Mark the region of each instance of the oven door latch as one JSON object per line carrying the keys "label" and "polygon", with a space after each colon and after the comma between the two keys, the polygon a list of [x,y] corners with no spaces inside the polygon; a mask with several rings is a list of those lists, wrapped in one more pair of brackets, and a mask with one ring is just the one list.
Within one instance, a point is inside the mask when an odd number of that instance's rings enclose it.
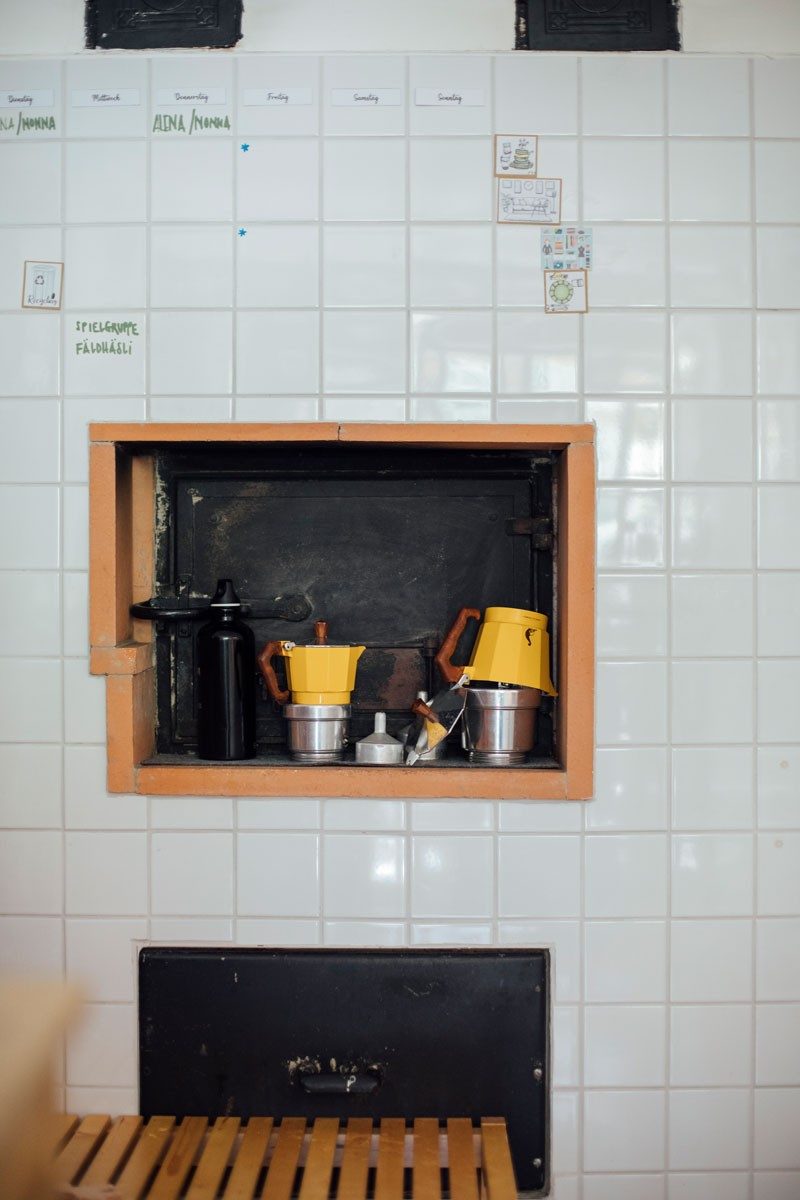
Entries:
{"label": "oven door latch", "polygon": [[350,1073],[336,1072],[321,1073],[314,1071],[299,1071],[297,1077],[303,1091],[310,1095],[367,1095],[377,1091],[382,1081],[381,1073],[377,1069],[371,1068],[362,1072],[354,1071]]}

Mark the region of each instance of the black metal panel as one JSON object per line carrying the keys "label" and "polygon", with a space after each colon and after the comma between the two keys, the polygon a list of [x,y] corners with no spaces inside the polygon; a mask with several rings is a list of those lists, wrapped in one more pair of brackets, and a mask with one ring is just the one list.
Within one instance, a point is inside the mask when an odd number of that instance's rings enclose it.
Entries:
{"label": "black metal panel", "polygon": [[184,47],[231,47],[241,38],[242,0],[114,0],[86,0],[86,48],[144,49]]}
{"label": "black metal panel", "polygon": [[679,50],[678,5],[672,0],[517,0],[517,49],[591,51]]}
{"label": "black metal panel", "polygon": [[545,1189],[549,1174],[548,1142],[550,1069],[548,1048],[549,952],[542,950],[312,950],[147,948],[139,954],[140,1104],[142,1114],[208,1115],[337,1117],[430,1116],[505,1116],[519,1186],[527,1191]]}
{"label": "black metal panel", "polygon": [[[558,635],[553,608],[553,547],[546,530],[554,522],[553,455],[495,451],[478,452],[291,444],[257,448],[204,447],[157,452],[157,593],[192,600],[212,593],[218,577],[231,577],[243,601],[292,594],[307,596],[312,608],[306,620],[251,619],[258,645],[275,638],[312,641],[314,620],[328,620],[331,640],[367,645],[358,669],[351,727],[352,741],[371,732],[374,711],[385,710],[393,734],[408,720],[409,709],[418,689],[439,690],[432,658],[456,613],[464,604],[481,609],[491,604],[533,608],[553,617],[553,647]],[[192,754],[196,745],[196,622],[157,625],[158,750],[161,755]],[[260,753],[280,753],[285,739],[285,720],[262,688],[258,700],[257,731]],[[532,763],[553,760],[554,704],[543,703]],[[471,626],[458,653],[467,661],[477,631]]]}

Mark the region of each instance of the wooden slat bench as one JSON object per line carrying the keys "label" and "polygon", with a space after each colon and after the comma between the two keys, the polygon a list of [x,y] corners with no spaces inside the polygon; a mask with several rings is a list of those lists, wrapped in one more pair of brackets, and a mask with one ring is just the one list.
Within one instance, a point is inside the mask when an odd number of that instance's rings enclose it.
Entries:
{"label": "wooden slat bench", "polygon": [[53,1121],[50,1141],[54,1156],[54,1173],[59,1195],[101,1200],[337,1200],[439,1200],[517,1200],[517,1192],[504,1119],[484,1117],[477,1128],[468,1118],[454,1118],[441,1125],[435,1118],[419,1118],[408,1126],[403,1118],[384,1118],[374,1127],[371,1118],[352,1118],[342,1124],[335,1118],[317,1118],[309,1128],[304,1118],[284,1118],[279,1124],[268,1117],[254,1117],[245,1123],[234,1117],[220,1118],[212,1123],[201,1117],[186,1117],[179,1123],[172,1117],[126,1117],[88,1116],[83,1119],[62,1115]]}

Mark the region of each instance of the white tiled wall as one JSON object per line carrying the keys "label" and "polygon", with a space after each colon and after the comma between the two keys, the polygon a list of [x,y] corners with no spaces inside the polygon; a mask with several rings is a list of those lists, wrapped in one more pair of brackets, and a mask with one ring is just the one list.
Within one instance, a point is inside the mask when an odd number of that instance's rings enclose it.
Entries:
{"label": "white tiled wall", "polygon": [[[80,1110],[135,1107],[133,946],[142,940],[310,944],[544,944],[555,948],[554,1194],[561,1200],[783,1200],[800,1195],[800,680],[800,61],[796,59],[523,56],[154,58],[118,56],[26,63],[61,100],[67,133],[0,143],[0,355],[0,960],[3,966],[66,970],[85,979],[91,1008],[66,1057],[66,1103]],[[599,656],[597,799],[589,804],[106,797],[102,681],[87,676],[85,425],[87,418],[160,420],[293,419],[596,420],[599,431]],[[590,220],[596,233],[588,317],[544,316],[537,231],[492,223],[492,130],[539,131],[541,170],[565,177],[565,218]],[[313,88],[315,104],[282,110],[241,107],[232,135],[150,135],[148,106],[99,112],[69,106],[72,88],[167,86],[176,78],[238,90],[268,81]],[[454,112],[405,105],[366,112],[327,105],[331,86],[414,87],[419,83],[485,89],[488,105]],[[75,320],[131,316],[143,332],[130,359],[77,358],[71,353]],[[65,258],[65,311],[60,315],[18,310],[23,258]]]}

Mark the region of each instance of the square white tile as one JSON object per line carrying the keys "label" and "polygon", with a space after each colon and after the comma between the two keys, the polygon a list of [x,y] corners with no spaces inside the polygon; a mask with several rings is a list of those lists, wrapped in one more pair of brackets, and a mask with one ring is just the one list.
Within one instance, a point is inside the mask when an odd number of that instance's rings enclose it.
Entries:
{"label": "square white tile", "polygon": [[324,420],[340,421],[396,421],[401,422],[406,419],[406,401],[403,395],[390,396],[385,394],[381,396],[344,396],[336,395],[323,397],[322,407]]}
{"label": "square white tile", "polygon": [[669,218],[674,221],[746,221],[750,219],[750,173],[749,144],[747,140],[728,140],[699,139],[690,141],[669,141]]}
{"label": "square white tile", "polygon": [[135,999],[136,942],[144,942],[148,936],[148,924],[146,919],[97,919],[70,918],[65,923],[66,945],[66,968],[68,977],[83,989],[86,1000],[92,1002],[133,1003]]}
{"label": "square white tile", "polygon": [[217,396],[232,391],[232,317],[230,312],[152,312],[150,320],[150,377],[152,389],[160,394],[208,394]]}
{"label": "square white tile", "polygon": [[800,188],[800,143],[796,141],[755,141],[756,220],[762,222],[793,222],[796,218],[796,210],[792,200]]}
{"label": "square white tile", "polygon": [[760,1001],[800,1001],[800,918],[781,918],[777,919],[759,919],[756,923],[756,998]]}
{"label": "square white tile", "polygon": [[299,917],[316,917],[319,912],[319,847],[317,834],[276,832],[264,833],[247,832],[238,834],[236,847],[237,881],[236,912],[240,916]]}
{"label": "square white tile", "polygon": [[[488,55],[424,55],[411,56],[409,76],[409,130],[412,135],[437,134],[489,134],[492,129],[492,81],[491,60]],[[431,93],[436,100],[441,96],[462,97],[451,102],[430,103]]]}
{"label": "square white tile", "polygon": [[[514,226],[498,224],[495,231],[496,302],[498,306],[516,306],[543,309],[544,291],[540,271],[531,271],[531,265],[541,258],[541,227],[524,225]],[[592,300],[594,304],[595,291],[593,278],[592,282]]]}
{"label": "square white tile", "polygon": [[763,395],[793,395],[800,392],[800,314],[785,312],[761,312],[756,314],[757,342],[757,391]]}
{"label": "square white tile", "polygon": [[[664,132],[664,79],[665,63],[659,57],[593,54],[581,58],[581,72],[583,96],[583,122],[582,131],[584,135],[659,135]],[[636,104],[630,101],[633,95],[637,96]]]}
{"label": "square white tile", "polygon": [[[662,140],[654,138],[629,140],[625,139],[597,138],[583,142],[583,218],[588,221],[600,220],[617,221],[660,221],[664,219],[664,189],[665,145]],[[625,179],[625,189],[621,191],[618,184],[621,179]]]}
{"label": "square white tile", "polygon": [[[501,801],[499,806],[498,829],[504,833],[520,832],[527,833],[568,832],[580,832],[582,825],[580,811],[576,811],[576,806],[563,804],[558,801],[549,802],[538,800],[534,801]],[[491,819],[486,827],[491,829]]]}
{"label": "square white tile", "polygon": [[673,920],[671,924],[671,999],[673,1003],[742,1002],[752,1001],[753,925],[751,920]]}
{"label": "square white tile", "polygon": [[667,914],[667,837],[661,834],[635,833],[587,837],[585,848],[585,894],[586,916],[591,918],[660,917]]}
{"label": "square white tile", "polygon": [[[403,801],[383,799],[379,800],[345,799],[330,798],[323,802],[323,827],[328,830],[368,832],[389,831],[404,831],[406,823],[406,805]],[[295,802],[287,801],[290,805]]]}
{"label": "square white tile", "polygon": [[[435,801],[411,801],[411,829],[415,832],[490,832],[494,826],[494,807],[491,801],[451,800]],[[501,804],[500,828],[503,829],[502,812],[505,806]],[[385,807],[386,801],[380,801],[381,806]]]}
{"label": "square white tile", "polygon": [[237,922],[237,934],[236,941],[238,945],[282,946],[311,946],[318,945],[320,941],[319,922],[305,919],[294,919],[276,920],[252,918],[240,918]]}
{"label": "square white tile", "polygon": [[66,1079],[70,1085],[131,1087],[135,1089],[137,1072],[136,1008],[133,1004],[105,1004],[101,1005],[86,1005],[86,1018],[70,1035],[67,1042]]}
{"label": "square white tile", "polygon": [[665,1085],[665,1070],[666,1010],[664,1006],[613,1005],[609,1006],[587,1006],[584,1011],[584,1069],[583,1082],[586,1087],[661,1087]]}
{"label": "square white tile", "polygon": [[[797,1143],[796,1133],[800,1119],[800,1088],[758,1088],[755,1093],[755,1126],[754,1163],[756,1168],[800,1169],[800,1150]],[[790,1177],[790,1187],[794,1189],[796,1178]]]}
{"label": "square white tile", "polygon": [[206,421],[213,422],[230,420],[231,414],[231,397],[212,397],[150,396],[150,419],[159,422],[171,422]]}
{"label": "square white tile", "polygon": [[59,388],[59,319],[56,314],[36,313],[0,314],[0,356],[4,364],[0,386],[0,396],[34,396],[57,395]]}
{"label": "square white tile", "polygon": [[686,830],[735,829],[750,829],[753,821],[753,753],[751,747],[680,747],[672,750],[672,807],[674,828]]}
{"label": "square white tile", "polygon": [[[323,232],[324,304],[333,307],[404,307],[406,300],[406,232],[403,226],[377,225],[326,225]],[[291,258],[287,263],[287,273],[296,270],[297,264]]]}
{"label": "square white tile", "polygon": [[[144,58],[116,53],[110,56],[103,54],[66,59],[66,133],[68,138],[110,138],[145,137],[148,131],[148,61]],[[93,95],[103,94],[112,96],[118,94],[122,103],[86,103]]]}
{"label": "square white tile", "polygon": [[416,312],[411,315],[411,391],[418,393],[488,393],[491,389],[492,363],[492,319],[490,311],[472,312]]}
{"label": "square white tile", "polygon": [[749,1004],[733,1005],[674,1005],[671,1010],[670,1057],[670,1084],[674,1087],[717,1087],[746,1086],[752,1084],[752,1010]]}
{"label": "square white tile", "polygon": [[662,1090],[636,1090],[602,1091],[587,1091],[584,1095],[584,1169],[588,1171],[616,1171],[663,1170],[664,1164],[665,1096]]}
{"label": "square white tile", "polygon": [[453,835],[418,835],[412,838],[411,859],[411,916],[416,917],[440,917],[455,918],[492,916],[494,871],[492,838],[479,836],[461,837]]}
{"label": "square white tile", "polygon": [[61,917],[15,916],[0,917],[0,966],[10,975],[22,972],[52,977],[62,975],[64,968],[63,957],[63,923]]}
{"label": "square white tile", "polygon": [[66,319],[64,347],[64,392],[68,395],[87,396],[103,396],[111,394],[143,395],[145,391],[145,358],[147,342],[146,313],[139,311],[94,311],[76,313]]}
{"label": "square white tile", "polygon": [[66,308],[133,308],[140,309],[146,305],[146,227],[140,226],[73,227],[65,230],[65,248],[64,301]]}
{"label": "square white tile", "polygon": [[68,832],[65,837],[66,910],[67,915],[110,916],[146,915],[148,898],[147,836],[142,832]]}
{"label": "square white tile", "polygon": [[596,422],[597,438],[598,480],[632,480],[637,481],[658,480],[664,478],[664,406],[660,401],[590,400],[585,403],[586,420]]}
{"label": "square white tile", "polygon": [[364,917],[385,918],[405,916],[405,846],[403,837],[374,834],[327,834],[324,839],[324,901],[326,915],[332,917]]}
{"label": "square white tile", "polygon": [[667,994],[666,975],[667,949],[665,921],[589,921],[585,927],[585,978],[584,989],[586,1001],[598,1003],[629,1003],[664,1002]]}
{"label": "square white tile", "polygon": [[[57,572],[3,571],[2,578],[3,589],[0,593],[0,655],[18,656],[31,655],[58,655],[60,651],[59,607],[60,603],[59,577]],[[24,595],[24,606],[19,602]]]}
{"label": "square white tile", "polygon": [[666,828],[668,823],[667,768],[667,751],[662,748],[605,748],[596,751],[595,766],[595,798],[585,809],[587,830],[658,830]]}
{"label": "square white tile", "polygon": [[316,830],[319,826],[321,801],[309,799],[261,799],[239,798],[237,802],[237,820],[239,829],[257,829]]}
{"label": "square white tile", "polygon": [[59,831],[27,830],[15,830],[0,832],[0,905],[4,914],[46,915],[60,915],[62,910],[63,868],[62,839]]}
{"label": "square white tile", "polygon": [[744,1089],[673,1090],[669,1097],[669,1139],[668,1160],[670,1168],[676,1170],[720,1169],[744,1169],[749,1166],[750,1092]]}
{"label": "square white tile", "polygon": [[[52,144],[20,141],[2,146],[3,158],[3,187],[0,199],[0,221],[4,224],[23,224],[30,225],[60,222],[62,146],[58,143]],[[20,290],[22,285],[20,274]]]}
{"label": "square white tile", "polygon": [[406,387],[406,338],[407,320],[404,312],[341,312],[327,311],[324,316],[323,337],[323,387],[326,392],[360,393],[404,392]]}
{"label": "square white tile", "polygon": [[526,917],[563,918],[579,916],[580,907],[580,839],[570,835],[502,835],[499,839],[498,885],[499,891],[498,905],[500,917]]}
{"label": "square white tile", "polygon": [[[602,270],[592,270],[589,282],[590,304],[592,309],[607,307],[663,307],[666,301],[665,230],[664,225],[604,224],[593,229],[593,249],[602,262]],[[535,258],[540,248],[537,243]]]}
{"label": "square white tile", "polygon": [[4,782],[3,792],[0,796],[0,828],[59,828],[62,823],[61,813],[62,791],[60,748],[54,745],[37,744],[32,746],[18,745],[0,745],[0,775]]}
{"label": "square white tile", "polygon": [[748,226],[732,226],[675,225],[670,232],[670,251],[671,304],[676,307],[693,308],[750,308],[753,303],[751,232]]}
{"label": "square white tile", "polygon": [[406,149],[404,140],[343,138],[324,142],[322,215],[326,221],[402,221],[406,215]]}
{"label": "square white tile", "polygon": [[795,309],[800,307],[800,228],[787,226],[760,226],[757,231],[757,304],[759,308],[784,309]]}
{"label": "square white tile", "polygon": [[756,1009],[756,1084],[763,1086],[800,1086],[800,1005],[758,1005]]}
{"label": "square white tile", "polygon": [[666,389],[666,332],[664,313],[633,312],[624,314],[592,312],[584,320],[584,366],[586,391],[602,395],[608,393],[660,393]]}
{"label": "square white tile", "polygon": [[240,421],[302,421],[317,420],[319,416],[319,402],[316,396],[302,398],[294,396],[288,397],[240,396],[236,397],[234,419]]}
{"label": "square white tile", "polygon": [[317,393],[319,386],[319,318],[317,313],[301,311],[241,312],[237,314],[237,343],[236,382],[237,392],[286,396],[295,393]]}
{"label": "square white tile", "polygon": [[797,777],[800,770],[800,750],[795,746],[759,747],[757,754],[758,790],[758,827],[766,829],[781,829],[800,828],[800,791],[797,786]]}
{"label": "square white tile", "polygon": [[686,486],[673,488],[672,564],[676,568],[748,570],[752,564],[751,532],[753,517],[753,510],[751,489],[732,486]]}
{"label": "square white tile", "polygon": [[753,408],[751,399],[736,400],[730,398],[724,399],[676,399],[673,403],[673,433],[672,478],[677,482],[749,482],[753,475]]}
{"label": "square white tile", "polygon": [[602,745],[665,743],[666,736],[666,664],[657,662],[603,662],[598,665],[597,678],[598,700],[597,743]]}
{"label": "square white tile", "polygon": [[755,137],[800,137],[800,74],[796,60],[792,57],[755,58],[754,66]]}
{"label": "square white tile", "polygon": [[62,645],[64,654],[85,657],[89,654],[88,639],[88,573],[64,571],[62,576],[63,614]]}
{"label": "square white tile", "polygon": [[746,136],[750,133],[748,64],[745,58],[707,57],[703,58],[686,55],[673,57],[667,63],[669,126],[669,133],[674,136]]}
{"label": "square white tile", "polygon": [[233,908],[233,835],[227,832],[184,832],[154,833],[151,838],[151,910],[154,914],[215,916],[232,914]]}
{"label": "square white tile", "polygon": [[800,401],[782,400],[761,400],[758,405],[758,449],[759,453],[758,476],[760,480],[772,482],[800,482]]}
{"label": "square white tile", "polygon": [[685,312],[672,315],[672,381],[674,393],[686,395],[749,395],[753,392],[752,316],[748,313],[693,313]]}
{"label": "square white tile", "polygon": [[[13,94],[26,96],[31,102],[13,106],[3,114],[10,127],[3,129],[0,134],[5,142],[14,139],[37,141],[45,139],[62,137],[64,132],[63,110],[61,101],[62,79],[62,62],[45,58],[38,60],[24,55],[16,59],[7,58],[3,61],[2,70],[3,90]],[[33,119],[29,125],[20,118],[24,116]]]}
{"label": "square white tile", "polygon": [[316,139],[253,139],[246,153],[240,151],[236,157],[236,221],[259,222],[273,220],[313,221],[319,218],[319,148]]}
{"label": "square white tile", "polygon": [[800,569],[800,545],[796,539],[786,537],[786,529],[796,529],[800,520],[800,486],[786,486],[778,488],[764,487],[758,488],[758,568],[781,568]]}
{"label": "square white tile", "polygon": [[665,1200],[665,1176],[658,1174],[633,1174],[608,1174],[596,1175],[584,1174],[583,1179],[583,1200]]}
{"label": "square white tile", "polygon": [[490,306],[492,299],[492,232],[490,226],[436,226],[414,225],[411,229],[410,256],[410,304],[417,307],[438,306]]}
{"label": "square white tile", "polygon": [[64,738],[66,742],[102,744],[105,740],[106,728],[105,693],[106,689],[104,677],[90,675],[88,659],[66,659],[63,664],[64,684]]}
{"label": "square white tile", "polygon": [[0,309],[9,310],[19,309],[23,284],[24,262],[29,261],[61,262],[62,258],[62,236],[59,227],[24,226],[20,225],[0,228]]}
{"label": "square white tile", "polygon": [[221,225],[191,226],[166,226],[152,225],[150,239],[150,273],[151,305],[156,308],[220,308],[231,307],[233,300],[233,234],[229,227]]}
{"label": "square white tile", "polygon": [[65,145],[65,218],[68,223],[143,222],[147,219],[147,144],[143,141],[71,141]]}
{"label": "square white tile", "polygon": [[3,438],[0,444],[0,480],[5,483],[58,482],[60,475],[59,450],[60,445],[58,401],[2,400],[0,404],[0,426],[3,430]]}
{"label": "square white tile", "polygon": [[597,535],[598,565],[600,569],[653,568],[663,567],[665,560],[664,531],[664,493],[662,488],[625,487],[598,489],[598,524]]}
{"label": "square white tile", "polygon": [[792,916],[800,912],[800,832],[771,832],[758,834],[758,868],[757,901],[759,916]]}
{"label": "square white tile", "polygon": [[508,395],[560,394],[577,392],[578,388],[579,327],[575,321],[566,320],[555,322],[542,312],[499,312],[497,318],[498,391]]}
{"label": "square white tile", "polygon": [[697,660],[672,662],[672,738],[678,744],[723,743],[742,743],[753,739],[752,694],[754,683],[753,663],[749,660]]}
{"label": "square white tile", "polygon": [[[577,134],[577,57],[569,55],[541,56],[537,59],[535,71],[531,69],[531,60],[517,54],[501,54],[495,58],[495,120],[498,131],[538,132],[542,134]],[[535,114],[535,129],[528,130],[531,120],[531,114]]]}
{"label": "square white tile", "polygon": [[487,221],[491,219],[494,196],[494,181],[491,171],[492,144],[490,138],[465,141],[442,138],[413,139],[410,145],[410,215],[413,220]]}
{"label": "square white tile", "polygon": [[[318,89],[320,74],[320,64],[317,58],[283,53],[272,55],[267,59],[259,55],[241,56],[237,61],[237,131],[240,137],[250,138],[259,135],[316,135],[319,130],[319,104]],[[274,98],[267,104],[268,93]],[[286,96],[285,102],[278,99],[282,95]]]}
{"label": "square white tile", "polygon": [[[357,134],[377,136],[404,134],[406,126],[405,84],[405,59],[398,55],[359,54],[355,55],[331,55],[323,60],[323,132],[327,135]],[[376,94],[384,103],[352,103],[352,98],[356,95]]]}
{"label": "square white tile", "polygon": [[0,567],[5,568],[36,569],[50,569],[59,567],[59,495],[57,486],[0,484]]}
{"label": "square white tile", "polygon": [[[151,102],[153,117],[151,129],[153,140],[182,137],[184,133],[196,138],[230,138],[234,115],[233,74],[233,62],[228,56],[173,53],[153,56],[151,70],[152,79]],[[179,117],[178,130],[173,129],[169,117]],[[176,100],[176,97],[195,96],[194,101]]]}
{"label": "square white tile", "polygon": [[675,574],[672,578],[672,652],[679,657],[738,657],[753,654],[753,580],[751,575]]}
{"label": "square white tile", "polygon": [[62,706],[60,693],[62,675],[60,662],[56,659],[36,658],[0,658],[0,740],[7,742],[58,742],[61,738]]}
{"label": "square white tile", "polygon": [[154,142],[151,147],[151,220],[156,221],[177,221],[183,223],[198,221],[228,221],[232,220],[233,186],[233,168],[230,145],[227,140],[177,140]]}
{"label": "square white tile", "polygon": [[781,743],[796,740],[800,713],[800,659],[768,659],[758,662],[758,737],[761,742]]}
{"label": "square white tile", "polygon": [[689,917],[741,916],[751,914],[753,907],[753,869],[752,835],[743,833],[677,834],[672,838],[672,911],[674,916]]}

